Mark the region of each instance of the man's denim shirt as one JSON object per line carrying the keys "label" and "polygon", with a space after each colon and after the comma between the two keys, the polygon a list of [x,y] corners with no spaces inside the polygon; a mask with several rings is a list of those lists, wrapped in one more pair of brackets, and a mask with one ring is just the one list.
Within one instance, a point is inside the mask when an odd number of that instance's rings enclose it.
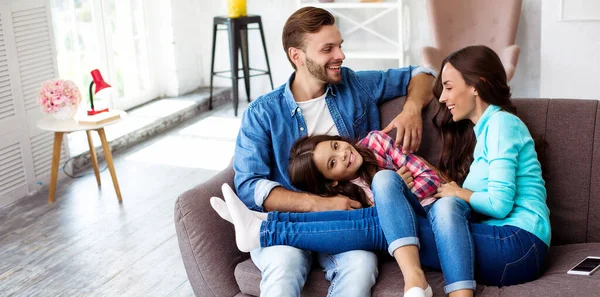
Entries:
{"label": "man's denim shirt", "polygon": [[[293,73],[287,83],[269,93],[258,98],[248,105],[243,115],[234,153],[235,188],[239,197],[250,209],[263,211],[263,202],[274,187],[281,186],[289,190],[297,191],[290,183],[288,175],[289,152],[294,142],[307,134],[306,124],[301,110],[293,97],[290,87],[295,75]],[[380,119],[378,105],[388,100],[407,94],[407,87],[412,75],[423,72],[433,74],[431,70],[423,67],[410,67],[380,71],[362,71],[356,72],[343,66],[341,70],[342,79],[341,83],[326,85],[326,103],[341,137],[357,140],[363,138],[370,131],[380,129]]]}

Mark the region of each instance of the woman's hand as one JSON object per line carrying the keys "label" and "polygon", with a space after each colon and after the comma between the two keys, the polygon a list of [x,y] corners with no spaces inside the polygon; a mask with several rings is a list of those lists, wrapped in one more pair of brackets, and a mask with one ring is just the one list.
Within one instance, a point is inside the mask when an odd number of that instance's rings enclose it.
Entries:
{"label": "woman's hand", "polygon": [[473,192],[469,190],[461,188],[456,182],[452,181],[453,182],[442,184],[437,190],[437,194],[434,195],[435,198],[450,197],[457,197],[469,203],[470,202],[470,198]]}
{"label": "woman's hand", "polygon": [[412,173],[408,170],[406,166],[402,166],[397,172],[403,180],[409,189],[411,189],[414,187],[414,183]]}

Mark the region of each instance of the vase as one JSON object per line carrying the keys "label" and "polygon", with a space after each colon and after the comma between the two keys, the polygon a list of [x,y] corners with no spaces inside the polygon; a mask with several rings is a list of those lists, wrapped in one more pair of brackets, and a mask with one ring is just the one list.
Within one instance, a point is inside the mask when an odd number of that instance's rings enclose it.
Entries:
{"label": "vase", "polygon": [[54,118],[58,119],[59,120],[64,120],[73,119],[77,111],[78,107],[76,106],[64,106],[52,114]]}
{"label": "vase", "polygon": [[247,16],[247,5],[246,0],[227,0],[228,4],[228,17],[231,18],[236,18],[240,17]]}

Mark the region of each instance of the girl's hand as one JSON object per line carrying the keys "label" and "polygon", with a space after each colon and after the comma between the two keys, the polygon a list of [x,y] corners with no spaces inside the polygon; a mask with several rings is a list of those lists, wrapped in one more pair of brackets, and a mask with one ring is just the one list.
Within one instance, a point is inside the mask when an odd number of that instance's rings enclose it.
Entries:
{"label": "girl's hand", "polygon": [[412,189],[414,186],[413,178],[411,172],[405,167],[407,166],[402,166],[397,172],[403,180],[409,189]]}
{"label": "girl's hand", "polygon": [[457,197],[469,203],[470,202],[470,198],[473,192],[469,190],[461,188],[456,182],[452,181],[453,182],[442,184],[437,190],[437,194],[434,195],[435,198],[450,197]]}
{"label": "girl's hand", "polygon": [[427,166],[434,171],[436,175],[437,175],[441,182],[445,183],[449,182],[439,170],[439,169],[434,166],[426,160],[423,158],[419,156],[413,154],[413,155]]}

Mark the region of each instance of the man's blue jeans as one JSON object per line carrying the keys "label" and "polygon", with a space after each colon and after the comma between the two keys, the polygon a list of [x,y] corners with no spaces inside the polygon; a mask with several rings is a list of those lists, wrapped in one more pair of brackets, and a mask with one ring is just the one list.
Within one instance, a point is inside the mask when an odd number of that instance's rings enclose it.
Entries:
{"label": "man's blue jeans", "polygon": [[512,226],[492,226],[470,222],[470,208],[467,203],[457,198],[442,198],[435,202],[428,212],[428,218],[416,216],[413,209],[414,197],[405,194],[407,190],[405,184],[396,172],[383,170],[377,173],[373,179],[372,185],[375,201],[375,207],[349,211],[338,211],[314,213],[270,213],[268,220],[261,225],[261,246],[288,245],[308,250],[330,253],[337,253],[355,249],[374,250],[388,250],[391,255],[396,248],[407,245],[420,245],[420,255],[422,264],[443,271],[446,283],[446,293],[461,289],[475,289],[475,271],[477,271],[477,278],[481,283],[499,286],[517,284],[532,280],[539,276],[547,248],[543,242],[528,232]]}
{"label": "man's blue jeans", "polygon": [[259,248],[251,251],[251,257],[256,266],[261,270],[262,278],[260,285],[261,297],[299,297],[307,277],[310,272],[314,255],[325,272],[325,276],[330,282],[328,297],[334,297],[353,296],[358,297],[371,296],[371,288],[375,283],[378,275],[377,258],[373,252],[361,250],[356,250],[335,254],[315,253],[288,246],[271,246],[273,247]]}

